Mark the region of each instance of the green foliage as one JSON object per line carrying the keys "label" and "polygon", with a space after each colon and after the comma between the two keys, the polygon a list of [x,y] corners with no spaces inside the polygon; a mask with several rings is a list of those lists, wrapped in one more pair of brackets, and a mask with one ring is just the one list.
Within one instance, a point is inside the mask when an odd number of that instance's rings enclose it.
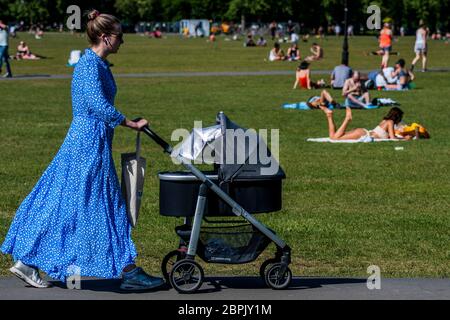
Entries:
{"label": "green foliage", "polygon": [[10,2],[8,6],[8,10],[10,14],[20,20],[28,21],[31,24],[42,21],[47,21],[50,15],[49,10],[49,1],[45,0],[34,0],[28,1],[20,0],[16,0]]}
{"label": "green foliage", "polygon": [[[317,1],[295,0],[102,0],[91,1],[83,0],[76,3],[84,10],[95,8],[103,12],[116,14],[124,21],[131,23],[142,21],[175,21],[187,18],[204,18],[218,21],[228,19],[238,21],[243,17],[249,21],[260,21],[269,22],[273,20],[282,21],[291,20],[304,23],[308,27],[324,26],[336,23],[342,23],[344,16],[344,8],[345,0],[327,0]],[[381,9],[382,18],[391,17],[396,26],[403,25],[410,28],[414,28],[418,25],[418,21],[423,18],[432,30],[439,28],[445,30],[450,27],[450,2],[438,0],[404,0],[400,1],[384,0],[347,0],[349,23],[358,26],[364,26],[367,18],[366,8],[372,4],[378,5]],[[69,0],[0,0],[0,18],[10,21],[18,21],[22,20],[28,23],[41,23],[64,22],[66,8],[74,2]]]}

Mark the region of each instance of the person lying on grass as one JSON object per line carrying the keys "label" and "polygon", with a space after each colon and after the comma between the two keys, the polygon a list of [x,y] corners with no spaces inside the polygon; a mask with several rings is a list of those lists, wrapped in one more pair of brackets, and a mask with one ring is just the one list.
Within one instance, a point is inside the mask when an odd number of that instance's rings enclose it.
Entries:
{"label": "person lying on grass", "polygon": [[340,108],[340,106],[333,98],[327,90],[322,90],[320,96],[314,96],[308,99],[307,104],[311,109],[318,109],[322,106],[327,108],[331,107],[336,108]]}
{"label": "person lying on grass", "polygon": [[[320,106],[326,115],[328,123],[329,135],[330,139],[337,140],[355,140],[378,139],[391,139],[396,140],[398,139],[395,134],[394,127],[401,122],[403,116],[403,112],[400,108],[396,107],[391,108],[387,115],[382,120],[372,131],[364,128],[356,128],[347,132],[347,128],[352,119],[352,110],[348,106],[346,109],[346,116],[340,127],[336,131],[336,126],[333,117],[333,111],[324,106]],[[405,136],[404,139],[408,140],[412,139],[412,136]]]}

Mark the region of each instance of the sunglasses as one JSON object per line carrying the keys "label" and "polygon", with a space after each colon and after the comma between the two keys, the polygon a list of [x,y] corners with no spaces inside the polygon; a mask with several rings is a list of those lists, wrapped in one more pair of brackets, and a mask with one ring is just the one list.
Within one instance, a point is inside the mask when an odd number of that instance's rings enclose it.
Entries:
{"label": "sunglasses", "polygon": [[123,39],[123,32],[119,33],[111,33],[111,35],[113,35],[117,36],[118,39],[122,41]]}

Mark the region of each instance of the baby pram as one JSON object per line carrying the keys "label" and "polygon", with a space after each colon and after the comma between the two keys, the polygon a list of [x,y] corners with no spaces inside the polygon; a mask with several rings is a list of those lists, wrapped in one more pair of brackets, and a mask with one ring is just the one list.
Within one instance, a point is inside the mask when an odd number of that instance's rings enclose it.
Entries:
{"label": "baby pram", "polygon": [[[282,194],[282,180],[286,178],[284,172],[270,153],[264,141],[253,131],[244,129],[229,120],[221,111],[216,117],[216,125],[206,128],[195,128],[188,138],[179,146],[174,149],[147,126],[142,131],[162,147],[164,151],[183,164],[189,171],[165,172],[159,173],[160,187],[160,214],[164,216],[183,217],[185,222],[175,230],[180,239],[179,248],[167,254],[162,263],[162,272],[168,282],[180,293],[192,293],[200,288],[204,280],[203,268],[194,260],[197,255],[206,263],[240,264],[252,262],[262,253],[272,241],[277,248],[274,257],[265,261],[260,268],[260,275],[268,286],[274,289],[283,289],[288,287],[292,278],[292,273],[288,266],[291,261],[291,248],[271,230],[254,218],[252,214],[272,212],[281,210]],[[214,170],[202,172],[191,163],[193,159],[196,164],[199,159],[214,165]],[[229,216],[239,217],[240,221],[230,220]],[[267,156],[263,160],[262,151]]]}

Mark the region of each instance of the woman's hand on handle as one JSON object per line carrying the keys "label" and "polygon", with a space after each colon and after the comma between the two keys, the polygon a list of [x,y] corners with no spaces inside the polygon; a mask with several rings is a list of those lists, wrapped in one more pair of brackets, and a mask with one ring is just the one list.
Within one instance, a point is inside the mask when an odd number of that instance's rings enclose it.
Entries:
{"label": "woman's hand on handle", "polygon": [[139,131],[144,127],[148,125],[148,121],[145,119],[140,119],[140,120],[136,122],[126,119],[123,124],[125,126],[134,130]]}

